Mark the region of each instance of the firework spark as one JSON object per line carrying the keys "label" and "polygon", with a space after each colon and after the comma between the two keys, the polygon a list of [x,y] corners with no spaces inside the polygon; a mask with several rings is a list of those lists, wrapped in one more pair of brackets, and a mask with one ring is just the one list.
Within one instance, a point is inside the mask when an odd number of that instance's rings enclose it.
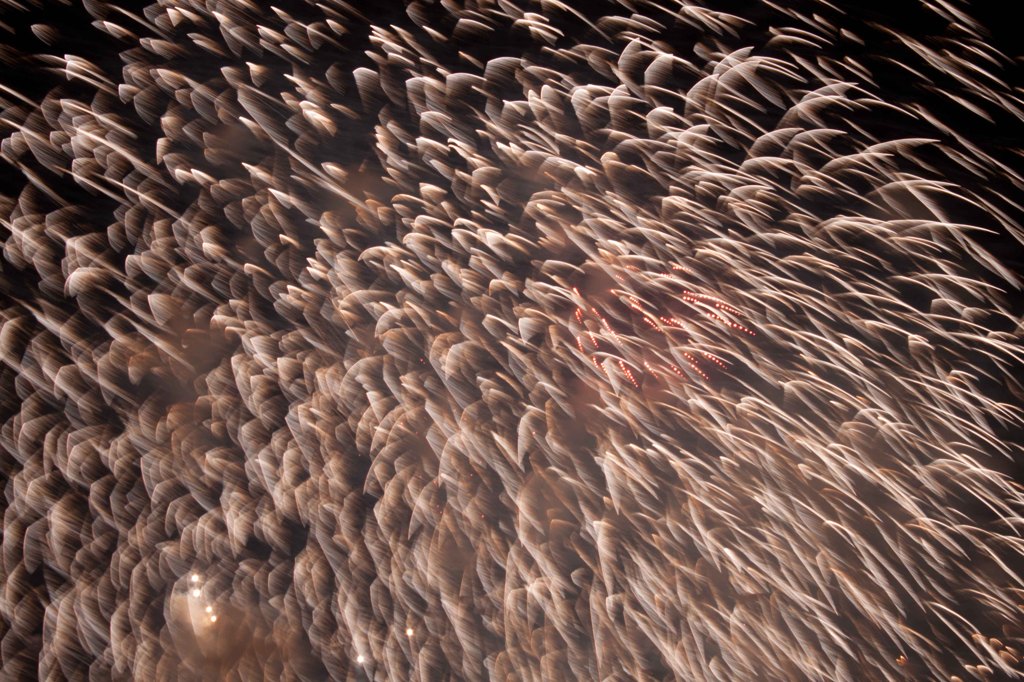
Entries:
{"label": "firework spark", "polygon": [[[609,371],[618,372],[639,390],[641,378],[659,379],[665,377],[686,379],[689,373],[707,382],[711,379],[703,368],[710,364],[726,370],[729,362],[713,353],[694,347],[694,335],[703,333],[709,319],[716,325],[754,336],[755,332],[733,319],[741,316],[741,312],[716,297],[691,291],[676,272],[645,272],[636,266],[626,265],[622,270],[603,277],[609,281],[605,285],[590,283],[585,294],[576,286],[571,286],[575,307],[568,325],[573,330],[577,349],[581,355],[589,357],[594,366],[607,377]],[[672,270],[684,270],[676,264]]]}
{"label": "firework spark", "polygon": [[1024,675],[1024,489],[1019,485],[1024,365],[1019,271],[1022,258],[1019,64],[999,51],[973,8],[958,0],[894,3],[881,13],[862,3],[800,2],[707,2],[475,0],[362,7],[340,1],[163,0],[142,10],[102,0],[79,3],[0,1],[0,459],[4,480],[0,663],[3,679],[302,679],[715,680],[1018,679]]}

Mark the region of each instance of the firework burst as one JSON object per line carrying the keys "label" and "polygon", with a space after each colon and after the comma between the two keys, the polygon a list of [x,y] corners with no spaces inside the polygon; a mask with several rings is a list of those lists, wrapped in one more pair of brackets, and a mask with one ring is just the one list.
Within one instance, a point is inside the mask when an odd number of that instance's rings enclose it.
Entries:
{"label": "firework burst", "polygon": [[1019,679],[1024,673],[1024,492],[1019,482],[1024,404],[1021,285],[1020,71],[965,2],[832,3],[491,0],[383,3],[163,0],[140,11],[114,1],[0,3],[0,464],[4,485],[0,607],[0,678],[13,679],[919,680]]}

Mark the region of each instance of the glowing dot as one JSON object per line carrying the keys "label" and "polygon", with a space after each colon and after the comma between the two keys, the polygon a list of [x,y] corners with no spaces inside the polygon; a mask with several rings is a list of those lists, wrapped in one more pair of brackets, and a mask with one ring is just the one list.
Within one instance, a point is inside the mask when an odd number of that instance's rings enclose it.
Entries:
{"label": "glowing dot", "polygon": [[362,654],[358,655],[356,660],[357,660],[358,663],[363,663],[365,662],[365,658]]}
{"label": "glowing dot", "polygon": [[191,581],[194,582],[198,582],[200,578],[201,577],[197,574],[192,574],[191,577]]}
{"label": "glowing dot", "polygon": [[411,637],[414,633],[414,629],[410,627],[406,629],[405,634],[409,637]]}
{"label": "glowing dot", "polygon": [[210,617],[210,621],[212,622],[216,622],[217,620],[217,615],[211,615]]}
{"label": "glowing dot", "polygon": [[198,589],[193,589],[192,592],[192,596],[194,597],[198,597],[201,595],[201,591]]}
{"label": "glowing dot", "polygon": [[208,606],[205,608],[205,612],[207,613],[211,613],[212,611],[212,606]]}

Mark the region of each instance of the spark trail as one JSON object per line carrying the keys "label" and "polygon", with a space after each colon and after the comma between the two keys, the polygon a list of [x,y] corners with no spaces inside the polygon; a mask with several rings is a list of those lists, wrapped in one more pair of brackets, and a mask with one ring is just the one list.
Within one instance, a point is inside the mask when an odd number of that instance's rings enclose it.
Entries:
{"label": "spark trail", "polygon": [[0,461],[4,483],[0,607],[0,678],[95,679],[921,680],[1020,679],[1024,636],[1022,424],[1020,72],[964,2],[827,3],[524,0],[382,3],[165,0],[140,10],[114,2],[0,2]]}

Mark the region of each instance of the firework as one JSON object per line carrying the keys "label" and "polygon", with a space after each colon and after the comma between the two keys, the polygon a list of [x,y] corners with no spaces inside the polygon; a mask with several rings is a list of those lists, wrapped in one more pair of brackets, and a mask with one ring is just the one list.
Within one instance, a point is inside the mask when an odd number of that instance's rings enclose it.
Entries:
{"label": "firework", "polygon": [[1021,487],[1021,211],[1019,71],[965,4],[934,0],[876,12],[856,2],[737,3],[508,1],[410,2],[371,8],[344,3],[166,0],[139,11],[113,2],[0,4],[0,168],[0,454],[4,477],[0,658],[4,679],[649,679],[718,680],[1015,679],[1024,676],[1024,491]]}

